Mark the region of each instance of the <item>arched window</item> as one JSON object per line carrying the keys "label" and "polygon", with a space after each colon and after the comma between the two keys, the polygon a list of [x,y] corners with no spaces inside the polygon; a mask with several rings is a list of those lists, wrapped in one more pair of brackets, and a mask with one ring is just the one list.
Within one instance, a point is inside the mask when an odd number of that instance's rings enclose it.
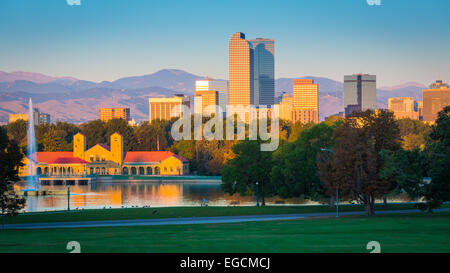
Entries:
{"label": "arched window", "polygon": [[131,168],[131,173],[132,175],[136,175],[136,168],[134,167]]}
{"label": "arched window", "polygon": [[155,167],[155,175],[159,175],[160,173],[160,169],[157,165],[157,167]]}
{"label": "arched window", "polygon": [[104,175],[106,174],[106,168],[105,167],[102,167],[101,171],[102,170],[101,174]]}
{"label": "arched window", "polygon": [[144,167],[139,167],[139,175],[144,175],[145,174],[145,170]]}
{"label": "arched window", "polygon": [[95,173],[98,174],[100,174],[100,168],[98,167],[95,168]]}
{"label": "arched window", "polygon": [[152,175],[153,174],[152,169],[151,167],[147,167],[147,175]]}
{"label": "arched window", "polygon": [[123,173],[124,175],[128,175],[129,173],[129,171],[127,167],[124,167],[123,169]]}

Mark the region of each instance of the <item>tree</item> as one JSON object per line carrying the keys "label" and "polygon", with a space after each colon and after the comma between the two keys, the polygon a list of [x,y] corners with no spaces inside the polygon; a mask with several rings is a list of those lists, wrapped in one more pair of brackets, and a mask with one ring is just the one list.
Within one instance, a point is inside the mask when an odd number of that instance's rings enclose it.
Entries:
{"label": "tree", "polygon": [[112,119],[106,122],[105,126],[106,132],[105,138],[109,140],[110,136],[116,132],[122,135],[123,137],[123,146],[124,151],[132,151],[136,145],[136,140],[135,140],[133,128],[128,124],[128,121],[124,120],[126,119]]}
{"label": "tree", "polygon": [[61,131],[61,135],[69,145],[68,146],[70,147],[70,151],[72,151],[72,145],[70,145],[73,141],[73,136],[79,132],[80,132],[80,128],[72,123],[57,121],[55,125],[55,129],[59,131]]}
{"label": "tree", "polygon": [[346,118],[344,124],[336,129],[334,133],[335,145],[335,154],[331,159],[327,160],[322,159],[318,161],[319,175],[327,189],[328,194],[331,194],[338,188],[342,196],[361,202],[365,205],[368,217],[374,215],[374,207],[375,199],[384,195],[396,188],[396,182],[393,176],[380,176],[382,169],[386,166],[386,162],[382,156],[382,150],[386,150],[395,152],[400,148],[399,137],[399,130],[392,113],[385,110],[379,110],[376,112],[370,110],[359,112],[351,116]]}
{"label": "tree", "polygon": [[8,124],[7,127],[7,132],[9,139],[13,140],[14,141],[19,145],[24,146],[26,146],[27,140],[26,141],[27,136],[27,132],[28,122],[24,120],[20,119],[16,121]]}
{"label": "tree", "polygon": [[394,191],[394,193],[406,192],[410,198],[415,199],[424,196],[424,177],[428,176],[427,172],[428,168],[428,161],[424,152],[422,152],[418,147],[413,150],[405,150],[401,149],[396,152],[385,150],[382,151],[381,155],[385,163],[385,164],[380,173],[380,177],[383,179],[391,178],[395,179],[397,187]]}
{"label": "tree", "polygon": [[154,140],[154,135],[153,137],[154,132],[150,126],[149,122],[145,122],[141,123],[138,127],[135,128],[134,133],[135,138],[136,142],[134,149],[136,151],[145,151],[152,150],[152,146],[153,147],[157,146],[153,144]]}
{"label": "tree", "polygon": [[292,125],[291,131],[289,135],[288,141],[291,142],[292,142],[296,141],[299,136],[301,132],[304,128],[305,126],[299,121],[298,121]]}
{"label": "tree", "polygon": [[367,142],[361,129],[351,127],[348,123],[334,130],[335,147],[334,145],[334,157],[327,154],[318,156],[327,158],[321,158],[318,162],[318,175],[323,182],[328,194],[331,195],[338,189],[340,196],[359,201],[365,206],[367,215],[370,216],[374,214],[374,203],[376,197],[380,192],[378,183],[376,169],[376,155],[374,147]]}
{"label": "tree", "polygon": [[283,198],[302,197],[317,199],[324,195],[325,191],[323,186],[317,175],[316,157],[322,148],[332,146],[332,137],[335,126],[329,126],[324,123],[320,123],[302,131],[295,142],[286,144],[273,154],[274,161],[271,180],[275,188],[278,195]]}
{"label": "tree", "polygon": [[430,159],[430,172],[431,182],[425,185],[425,192],[424,196],[427,203],[422,207],[431,211],[432,209],[440,207],[443,202],[450,201],[450,174],[449,170],[450,162],[450,106],[446,106],[443,110],[438,113],[438,117],[430,135],[431,140],[426,147],[426,151],[429,155]]}
{"label": "tree", "polygon": [[48,130],[44,134],[41,139],[41,143],[43,147],[43,151],[48,152],[66,151],[70,151],[73,149],[69,143],[67,142],[65,138],[67,135],[65,131],[56,129],[57,128],[53,125],[54,126],[50,126]]}
{"label": "tree", "polygon": [[[376,170],[378,175],[385,164],[381,156],[381,150],[396,151],[401,148],[400,137],[399,138],[400,131],[394,115],[393,113],[387,110],[379,110],[375,111],[371,110],[367,110],[362,112],[357,112],[347,120],[354,128],[362,128],[365,139],[373,145],[376,155]],[[383,182],[390,185],[388,192],[396,188],[395,180],[391,177],[386,177]],[[387,201],[386,196],[383,196],[384,204],[387,207]]]}
{"label": "tree", "polygon": [[13,189],[13,183],[19,180],[18,174],[18,170],[22,163],[23,154],[14,140],[9,140],[6,130],[4,128],[0,128],[0,205],[2,217],[5,215],[13,215],[17,214],[17,211],[23,208],[25,204],[25,199],[9,192]]}
{"label": "tree", "polygon": [[400,119],[396,121],[399,127],[401,140],[402,148],[406,150],[412,150],[416,148],[422,150],[424,149],[429,135],[431,131],[431,126],[426,123],[422,121],[416,120],[412,120],[408,118],[404,119]]}
{"label": "tree", "polygon": [[222,189],[231,195],[237,192],[238,193],[243,196],[258,192],[258,198],[262,198],[262,205],[265,205],[265,201],[264,197],[273,194],[273,189],[270,183],[270,172],[272,167],[271,152],[261,151],[260,147],[261,141],[256,141],[245,140],[239,142],[232,146],[232,150],[235,156],[234,158],[226,162],[222,170]]}
{"label": "tree", "polygon": [[81,125],[81,131],[84,135],[86,138],[86,144],[87,148],[89,148],[99,143],[106,143],[106,123],[100,120],[93,120]]}

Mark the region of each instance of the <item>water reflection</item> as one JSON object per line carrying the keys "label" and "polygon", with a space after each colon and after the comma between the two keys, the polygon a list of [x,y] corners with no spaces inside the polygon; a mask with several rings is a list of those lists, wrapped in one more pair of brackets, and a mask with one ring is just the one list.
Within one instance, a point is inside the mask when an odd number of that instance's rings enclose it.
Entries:
{"label": "water reflection", "polygon": [[[240,205],[254,205],[255,201],[253,196],[242,197],[237,195],[231,196],[222,192],[219,184],[185,183],[157,183],[139,182],[125,183],[112,182],[108,183],[93,183],[89,185],[78,185],[70,187],[70,205],[71,209],[94,208],[118,208],[122,207],[145,206],[157,207],[170,206],[200,206],[204,197],[207,201],[208,205],[217,206],[225,206],[234,201],[238,201]],[[37,211],[60,210],[67,209],[67,195],[59,195],[57,196],[32,196],[26,197],[27,201],[25,211]],[[67,186],[44,185],[41,190],[67,190]],[[21,189],[26,185],[18,183],[14,188]]]}
{"label": "water reflection", "polygon": [[[244,206],[255,205],[255,196],[241,196],[237,194],[231,196],[222,192],[220,184],[203,183],[195,181],[191,183],[177,183],[171,182],[165,183],[132,181],[134,182],[111,182],[93,183],[89,185],[79,185],[70,187],[71,194],[70,199],[70,209],[115,208],[141,206],[161,207],[170,206],[200,206],[204,197],[210,206],[226,206],[233,204]],[[36,211],[67,210],[67,195],[60,195],[58,196],[33,196],[27,197],[25,211]],[[270,205],[277,204],[283,204],[287,205],[296,204],[321,204],[318,202],[297,198],[283,200],[278,197],[266,198],[266,204]],[[407,202],[412,201],[405,195],[399,195],[399,196],[387,198],[389,202]],[[40,188],[43,190],[67,190],[67,186],[53,186],[47,185]],[[19,183],[15,185],[15,190],[24,189],[27,183]],[[321,202],[325,204],[329,201],[325,199]]]}

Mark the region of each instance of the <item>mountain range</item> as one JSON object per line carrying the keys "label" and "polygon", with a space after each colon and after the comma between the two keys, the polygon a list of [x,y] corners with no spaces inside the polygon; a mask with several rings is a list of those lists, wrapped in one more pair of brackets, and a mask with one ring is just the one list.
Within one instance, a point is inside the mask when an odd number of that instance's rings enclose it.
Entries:
{"label": "mountain range", "polygon": [[[27,113],[28,99],[31,97],[35,106],[42,112],[50,114],[53,121],[61,120],[76,123],[84,122],[98,118],[98,107],[130,107],[132,119],[140,120],[148,120],[148,98],[171,96],[178,93],[182,93],[193,97],[195,90],[195,80],[203,79],[204,76],[195,75],[182,70],[172,69],[163,69],[152,74],[120,78],[114,81],[95,82],[82,80],[71,77],[53,77],[37,73],[27,72],[0,72],[0,122],[5,124],[8,120],[8,115],[12,113]],[[312,79],[319,84],[319,117],[323,119],[328,116],[343,111],[342,101],[343,89],[343,82],[321,77],[306,76],[301,78],[307,78]],[[396,86],[377,88],[377,108],[387,108],[387,100],[391,97],[414,97],[417,101],[422,99],[422,89],[427,88],[423,84],[411,82]],[[275,80],[275,90],[276,96],[280,96],[283,92],[292,93],[292,78],[280,78]]]}

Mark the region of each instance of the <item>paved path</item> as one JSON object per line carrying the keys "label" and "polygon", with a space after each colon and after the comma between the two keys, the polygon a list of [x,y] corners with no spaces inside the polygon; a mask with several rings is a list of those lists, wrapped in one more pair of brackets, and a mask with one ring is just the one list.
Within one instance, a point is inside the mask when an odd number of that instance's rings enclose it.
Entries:
{"label": "paved path", "polygon": [[[323,213],[286,214],[266,215],[236,216],[201,217],[191,217],[175,218],[153,219],[127,220],[92,221],[70,222],[37,223],[23,224],[8,224],[3,227],[6,229],[40,229],[63,228],[103,227],[126,226],[144,226],[167,225],[203,224],[214,223],[233,223],[259,221],[289,220],[316,217],[331,217],[336,215],[335,212],[325,212]],[[377,211],[376,215],[385,214],[419,213],[421,210],[412,209],[410,210],[399,210]],[[343,216],[358,215],[364,215],[366,212],[359,211],[357,212],[342,212],[339,214]],[[438,209],[437,212],[441,212],[450,211],[450,209]]]}

